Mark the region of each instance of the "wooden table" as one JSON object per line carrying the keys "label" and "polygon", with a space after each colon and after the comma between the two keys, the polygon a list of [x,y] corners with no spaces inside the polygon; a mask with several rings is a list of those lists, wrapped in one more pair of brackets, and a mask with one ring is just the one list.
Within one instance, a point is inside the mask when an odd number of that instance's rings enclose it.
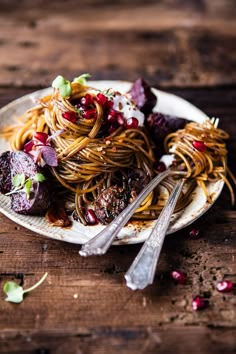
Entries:
{"label": "wooden table", "polygon": [[[236,293],[222,294],[215,290],[216,281],[226,278],[236,282],[235,252],[236,248],[236,217],[235,208],[231,208],[228,192],[225,188],[220,198],[210,210],[193,225],[201,231],[197,239],[189,238],[189,228],[184,229],[166,239],[154,285],[142,291],[133,292],[125,286],[124,275],[141,245],[113,247],[104,257],[81,258],[78,253],[80,246],[43,238],[0,215],[0,275],[1,287],[8,280],[24,281],[25,287],[34,284],[46,270],[49,274],[45,282],[19,305],[5,302],[2,289],[0,296],[0,353],[29,354],[150,353],[234,353],[236,348]],[[50,85],[55,76],[61,74],[70,79],[83,72],[91,72],[93,79],[133,80],[141,76],[157,87],[184,97],[211,116],[220,117],[220,126],[232,134],[228,144],[230,168],[236,173],[235,159],[236,143],[236,45],[235,0],[203,1],[125,1],[114,2],[98,0],[80,1],[16,1],[0,1],[0,107],[22,95]],[[209,299],[209,308],[195,313],[191,306],[192,296],[199,293]],[[175,285],[168,276],[172,268],[183,269],[188,275],[186,285]]]}

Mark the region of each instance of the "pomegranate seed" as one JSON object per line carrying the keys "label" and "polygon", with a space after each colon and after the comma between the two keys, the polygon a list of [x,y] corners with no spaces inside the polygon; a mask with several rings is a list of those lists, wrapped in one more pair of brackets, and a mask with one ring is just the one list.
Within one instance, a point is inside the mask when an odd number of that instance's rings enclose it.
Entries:
{"label": "pomegranate seed", "polygon": [[73,123],[75,123],[77,119],[77,113],[72,111],[68,111],[63,113],[62,112],[62,117],[67,120]]}
{"label": "pomegranate seed", "polygon": [[171,273],[171,277],[178,283],[180,284],[184,284],[186,279],[186,275],[182,272],[177,270],[176,271],[172,271]]}
{"label": "pomegranate seed", "polygon": [[97,115],[97,113],[96,109],[92,109],[94,108],[86,110],[83,112],[83,118],[88,119],[95,119]]}
{"label": "pomegranate seed", "polygon": [[107,117],[107,121],[112,124],[117,123],[117,120],[116,116],[113,116],[109,114]]}
{"label": "pomegranate seed", "polygon": [[112,109],[111,109],[109,113],[109,115],[110,115],[114,117],[116,117],[118,113],[116,110]]}
{"label": "pomegranate seed", "polygon": [[123,116],[123,114],[119,113],[117,115],[117,123],[120,125],[124,125],[125,124],[125,120]]}
{"label": "pomegranate seed", "polygon": [[206,303],[205,299],[198,295],[196,296],[195,296],[192,302],[192,307],[194,311],[195,311],[203,309],[207,306],[207,301]]}
{"label": "pomegranate seed", "polygon": [[33,138],[38,140],[42,143],[46,145],[48,137],[48,134],[43,132],[35,132],[33,136]]}
{"label": "pomegranate seed", "polygon": [[234,285],[232,281],[227,280],[223,280],[225,281],[222,281],[218,283],[217,282],[216,289],[220,292],[229,292],[233,290],[234,289]]}
{"label": "pomegranate seed", "polygon": [[109,100],[107,100],[106,105],[107,109],[111,109],[113,106],[113,101]]}
{"label": "pomegranate seed", "polygon": [[89,225],[94,225],[98,223],[98,220],[95,214],[94,210],[90,209],[87,209],[86,213],[85,217],[86,215],[86,219]]}
{"label": "pomegranate seed", "polygon": [[164,172],[166,170],[166,166],[164,162],[160,161],[157,166],[157,171],[160,172]]}
{"label": "pomegranate seed", "polygon": [[24,152],[29,153],[32,149],[34,145],[34,141],[32,140],[31,140],[25,144],[24,147]]}
{"label": "pomegranate seed", "polygon": [[93,97],[89,94],[87,94],[83,97],[82,97],[80,101],[82,105],[88,106],[92,104],[93,104]]}
{"label": "pomegranate seed", "polygon": [[138,127],[139,123],[139,122],[136,118],[132,117],[133,118],[130,118],[126,121],[125,126],[127,129],[136,129]]}
{"label": "pomegranate seed", "polygon": [[193,237],[194,238],[198,236],[199,234],[199,230],[195,228],[193,228],[189,233],[190,237]]}
{"label": "pomegranate seed", "polygon": [[107,98],[104,94],[100,93],[98,93],[96,97],[96,100],[99,104],[104,105],[107,103]]}
{"label": "pomegranate seed", "polygon": [[107,117],[107,121],[110,123],[117,123],[117,111],[113,110],[110,110],[110,111]]}
{"label": "pomegranate seed", "polygon": [[192,146],[193,144],[194,148],[201,152],[204,152],[206,150],[206,146],[204,142],[203,141],[199,141],[195,140],[197,141],[193,141]]}

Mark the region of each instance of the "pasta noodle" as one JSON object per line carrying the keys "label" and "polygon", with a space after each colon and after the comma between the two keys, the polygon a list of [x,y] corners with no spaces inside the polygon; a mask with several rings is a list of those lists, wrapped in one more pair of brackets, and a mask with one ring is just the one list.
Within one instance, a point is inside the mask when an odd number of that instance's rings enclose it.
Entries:
{"label": "pasta noodle", "polygon": [[[59,90],[55,89],[52,94],[42,98],[37,106],[32,108],[19,118],[18,123],[3,130],[2,135],[9,140],[13,150],[23,150],[25,144],[31,140],[36,132],[42,132],[54,137],[51,141],[51,145],[55,149],[58,161],[58,166],[51,167],[51,171],[59,186],[63,186],[66,189],[59,188],[60,193],[65,194],[69,201],[74,199],[76,211],[80,221],[86,224],[86,220],[84,210],[95,201],[102,190],[114,184],[120,185],[125,184],[131,170],[140,169],[151,179],[158,173],[156,169],[157,161],[153,151],[154,144],[151,140],[144,126],[124,129],[123,125],[117,126],[113,131],[109,132],[103,106],[96,99],[98,91],[90,87],[76,83],[71,83],[72,92],[69,97],[63,98]],[[176,160],[173,169],[186,171],[189,180],[186,191],[182,193],[177,204],[176,210],[182,210],[191,200],[191,194],[197,183],[203,190],[209,203],[212,201],[207,189],[207,181],[224,180],[229,187],[233,202],[234,197],[232,188],[226,177],[227,169],[226,159],[227,153],[224,140],[228,138],[228,134],[216,127],[212,121],[208,120],[202,124],[189,123],[182,129],[168,135],[165,140],[165,148],[167,152],[172,151],[175,155]],[[161,188],[166,190],[164,198],[160,194],[160,187],[156,188],[145,200],[134,215],[134,219],[155,219],[160,212],[175,183],[174,178],[169,178],[162,182]],[[88,94],[91,96],[96,114],[96,118],[84,118],[76,108],[76,103]],[[66,112],[71,112],[79,117],[75,122],[64,118]],[[194,142],[202,142],[205,151],[201,151],[193,146]]]}

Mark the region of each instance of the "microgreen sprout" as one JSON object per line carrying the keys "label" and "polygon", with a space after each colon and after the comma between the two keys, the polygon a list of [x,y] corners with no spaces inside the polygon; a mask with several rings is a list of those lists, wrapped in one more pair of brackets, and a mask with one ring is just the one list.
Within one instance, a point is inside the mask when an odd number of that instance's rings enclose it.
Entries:
{"label": "microgreen sprout", "polygon": [[46,278],[48,274],[47,271],[43,276],[36,284],[29,288],[24,290],[22,287],[15,282],[13,281],[9,281],[5,283],[3,287],[3,291],[6,293],[7,297],[5,300],[6,301],[15,303],[19,303],[23,301],[23,295],[33,290],[39,286]]}
{"label": "microgreen sprout", "polygon": [[92,76],[88,73],[87,73],[80,75],[80,76],[73,79],[72,83],[78,83],[82,85],[84,85],[88,82],[86,81]]}
{"label": "microgreen sprout", "polygon": [[26,177],[24,173],[20,174],[16,174],[12,179],[12,183],[14,188],[9,192],[5,194],[8,195],[12,195],[10,194],[25,192],[27,196],[28,199],[30,199],[30,192],[34,181],[41,183],[42,182],[46,179],[44,175],[41,173],[37,173],[31,178],[27,178],[26,180]]}
{"label": "microgreen sprout", "polygon": [[48,134],[41,132],[35,132],[32,139],[27,143],[24,146],[24,151],[29,154],[30,154],[34,161],[36,163],[40,166],[45,166],[43,165],[47,164],[54,167],[58,165],[57,155],[55,150],[51,145],[51,141],[64,132],[64,129],[61,129],[56,131],[51,135],[49,136]]}
{"label": "microgreen sprout", "polygon": [[114,93],[113,89],[109,88],[107,90],[102,93],[110,100],[112,97],[113,99]]}
{"label": "microgreen sprout", "polygon": [[42,182],[46,179],[44,175],[41,173],[36,173],[34,177],[34,180],[38,182]]}
{"label": "microgreen sprout", "polygon": [[32,185],[32,181],[31,179],[27,179],[24,185],[24,192],[26,193],[27,197],[27,199],[30,199],[30,192]]}
{"label": "microgreen sprout", "polygon": [[52,87],[60,90],[60,95],[64,98],[69,97],[71,95],[72,91],[71,85],[70,81],[66,80],[63,76],[60,75],[56,77],[52,83]]}

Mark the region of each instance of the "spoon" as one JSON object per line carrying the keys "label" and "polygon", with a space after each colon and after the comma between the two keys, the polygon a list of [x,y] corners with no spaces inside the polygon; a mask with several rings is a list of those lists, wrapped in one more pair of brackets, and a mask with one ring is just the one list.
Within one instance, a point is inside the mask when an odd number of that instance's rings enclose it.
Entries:
{"label": "spoon", "polygon": [[135,200],[117,216],[117,218],[110,223],[107,227],[90,240],[84,244],[79,252],[80,256],[102,255],[106,253],[115,238],[122,228],[129,220],[135,211],[151,191],[164,179],[168,176],[173,175],[186,175],[187,172],[170,170],[166,170],[158,175],[152,180],[149,183],[141,192]]}
{"label": "spoon", "polygon": [[148,285],[153,283],[156,267],[160,254],[167,230],[177,201],[186,179],[183,178],[178,181],[171,194],[156,223],[152,231],[147,240],[146,240],[131,266],[125,275],[127,286],[133,290],[140,289],[144,289]]}

